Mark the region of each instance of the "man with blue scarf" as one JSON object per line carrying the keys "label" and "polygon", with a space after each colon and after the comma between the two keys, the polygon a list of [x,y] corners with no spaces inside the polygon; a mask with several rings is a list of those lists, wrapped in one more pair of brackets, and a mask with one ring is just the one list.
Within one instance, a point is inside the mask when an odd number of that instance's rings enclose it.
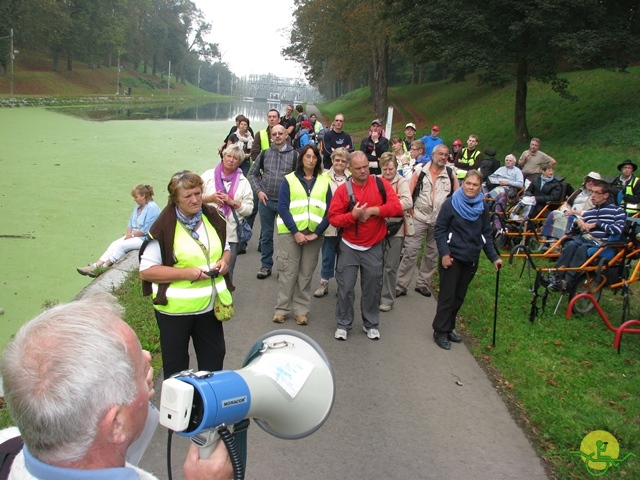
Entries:
{"label": "man with blue scarf", "polygon": [[469,170],[466,175],[461,188],[457,189],[452,196],[445,201],[438,216],[434,230],[434,234],[440,258],[439,268],[440,288],[436,313],[433,321],[434,341],[441,348],[447,350],[451,349],[451,342],[459,343],[463,340],[455,331],[456,316],[464,301],[468,287],[477,271],[480,251],[483,250],[491,262],[495,265],[496,271],[501,267],[502,262],[495,250],[491,235],[492,231],[489,213],[483,199],[482,186],[482,174],[476,170]]}

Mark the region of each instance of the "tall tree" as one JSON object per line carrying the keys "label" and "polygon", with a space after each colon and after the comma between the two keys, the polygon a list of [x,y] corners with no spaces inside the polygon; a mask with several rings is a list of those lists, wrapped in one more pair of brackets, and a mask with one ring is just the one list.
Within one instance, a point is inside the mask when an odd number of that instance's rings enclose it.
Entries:
{"label": "tall tree", "polygon": [[337,0],[295,0],[294,22],[290,35],[290,45],[282,51],[285,56],[301,64],[310,83],[317,86],[324,95],[331,97],[345,92],[338,85],[347,85],[351,88],[364,84],[369,85],[374,111],[382,119],[386,114],[386,97],[388,74],[389,31],[382,16],[384,12],[382,0],[355,0],[348,2]]}
{"label": "tall tree", "polygon": [[[640,3],[636,0],[533,0],[487,0],[481,3],[470,0],[454,0],[445,3],[434,0],[386,0],[394,18],[403,18],[405,28],[398,29],[399,34],[410,27],[413,34],[408,38],[413,50],[423,52],[421,60],[431,59],[447,66],[454,77],[461,80],[468,72],[479,71],[482,82],[504,83],[507,78],[515,79],[514,123],[516,140],[529,141],[526,110],[527,86],[532,77],[550,85],[553,90],[566,98],[571,99],[567,81],[557,75],[561,64],[578,67],[622,67],[638,57],[640,49],[638,22]],[[452,11],[457,12],[454,34],[449,27]],[[410,10],[411,16],[395,17]]]}

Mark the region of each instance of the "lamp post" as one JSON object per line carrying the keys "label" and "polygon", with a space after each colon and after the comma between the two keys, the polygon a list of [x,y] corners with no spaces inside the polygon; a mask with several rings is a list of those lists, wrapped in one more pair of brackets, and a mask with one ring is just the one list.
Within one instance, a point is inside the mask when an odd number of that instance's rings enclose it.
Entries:
{"label": "lamp post", "polygon": [[0,39],[10,38],[10,71],[11,69],[10,78],[10,95],[13,96],[14,86],[13,78],[14,68],[14,63],[15,53],[18,53],[18,51],[14,50],[13,41],[13,29],[10,29],[10,35],[8,36],[0,37]]}
{"label": "lamp post", "polygon": [[120,80],[120,59],[119,48],[118,50],[118,55],[117,74],[117,88],[116,95],[119,95],[119,91],[120,83],[119,78]]}
{"label": "lamp post", "polygon": [[[200,88],[201,71],[202,65],[200,65],[198,70],[197,85],[198,91]],[[199,93],[200,95],[200,92]]]}

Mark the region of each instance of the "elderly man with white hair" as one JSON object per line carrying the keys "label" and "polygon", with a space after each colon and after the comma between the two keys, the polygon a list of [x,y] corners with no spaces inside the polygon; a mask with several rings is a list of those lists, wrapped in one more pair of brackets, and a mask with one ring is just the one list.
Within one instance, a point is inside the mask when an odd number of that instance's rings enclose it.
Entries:
{"label": "elderly man with white hair", "polygon": [[492,198],[496,198],[505,188],[510,186],[519,189],[523,187],[524,183],[524,178],[521,170],[515,166],[516,164],[516,159],[514,155],[510,154],[505,157],[505,166],[498,168],[493,174],[488,177],[487,183],[487,187],[490,191],[489,194]]}
{"label": "elderly man with white hair", "polygon": [[[122,320],[123,309],[109,293],[98,295],[51,308],[23,326],[4,350],[1,365],[5,397],[10,413],[18,426],[0,431],[0,443],[21,434],[25,446],[15,455],[8,478],[15,480],[30,479],[52,480],[61,479],[88,480],[155,480],[155,476],[129,463],[132,451],[145,429],[149,408],[149,400],[153,393],[153,370],[150,365],[150,354],[142,349],[134,331]],[[200,460],[198,448],[192,445],[184,465],[184,478],[188,480],[231,478],[233,470],[224,445],[220,444],[209,458]]]}

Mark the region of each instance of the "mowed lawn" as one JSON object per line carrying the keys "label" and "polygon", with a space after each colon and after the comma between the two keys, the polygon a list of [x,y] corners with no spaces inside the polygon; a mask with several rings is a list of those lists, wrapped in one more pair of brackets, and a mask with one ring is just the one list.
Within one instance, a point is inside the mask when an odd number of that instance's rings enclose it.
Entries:
{"label": "mowed lawn", "polygon": [[[233,122],[207,122],[160,120],[91,122],[41,108],[20,108],[16,109],[0,109],[0,129],[2,141],[0,152],[0,306],[5,312],[0,319],[0,349],[23,322],[41,312],[43,303],[52,301],[67,302],[89,283],[90,279],[79,275],[74,269],[97,259],[112,240],[125,233],[127,222],[134,205],[130,192],[133,186],[141,183],[153,185],[156,193],[155,200],[162,208],[167,200],[166,186],[172,174],[186,168],[200,173],[218,163],[217,148]],[[26,235],[32,238],[7,238],[12,235]]]}

